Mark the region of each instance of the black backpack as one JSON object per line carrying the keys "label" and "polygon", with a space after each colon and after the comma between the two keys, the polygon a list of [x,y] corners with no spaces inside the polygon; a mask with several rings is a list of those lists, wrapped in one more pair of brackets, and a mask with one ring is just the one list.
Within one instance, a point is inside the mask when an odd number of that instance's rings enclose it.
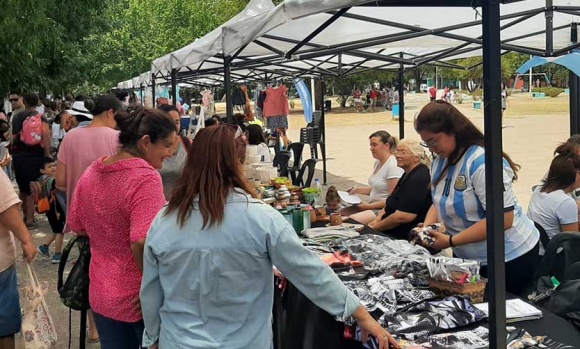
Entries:
{"label": "black backpack", "polygon": [[[89,241],[88,237],[80,236],[75,236],[66,246],[63,250],[58,270],[58,282],[57,287],[62,303],[66,306],[72,309],[81,311],[90,309],[89,300],[89,268],[91,256]],[[70,252],[76,243],[78,247],[79,254],[78,258],[72,267],[68,276],[63,283],[64,272]]]}
{"label": "black backpack", "polygon": [[549,310],[559,316],[566,318],[568,313],[580,312],[580,280],[567,280],[562,282],[555,288],[551,277],[548,276],[544,276],[537,280],[535,290],[527,297],[529,301],[542,307]]}
{"label": "black backpack", "polygon": [[571,268],[575,263],[580,261],[580,234],[574,233],[563,232],[552,237],[546,248],[544,256],[535,273],[535,280],[537,280],[543,276],[553,276],[561,282],[567,279],[576,279],[570,274]]}

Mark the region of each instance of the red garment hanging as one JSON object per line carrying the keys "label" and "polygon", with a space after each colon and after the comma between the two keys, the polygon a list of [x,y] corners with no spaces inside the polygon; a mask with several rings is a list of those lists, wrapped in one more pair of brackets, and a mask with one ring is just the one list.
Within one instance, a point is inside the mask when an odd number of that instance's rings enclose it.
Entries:
{"label": "red garment hanging", "polygon": [[278,88],[270,87],[266,89],[266,98],[264,102],[263,115],[264,117],[279,116],[284,116],[289,115],[289,107],[287,95],[287,90],[284,84]]}

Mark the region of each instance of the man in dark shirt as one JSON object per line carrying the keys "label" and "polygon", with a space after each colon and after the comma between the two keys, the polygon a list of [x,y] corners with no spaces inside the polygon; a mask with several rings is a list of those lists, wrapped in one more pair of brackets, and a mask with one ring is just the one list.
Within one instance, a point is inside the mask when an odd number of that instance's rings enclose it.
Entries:
{"label": "man in dark shirt", "polygon": [[40,145],[30,146],[21,141],[20,136],[24,122],[27,118],[33,116],[37,113],[36,109],[39,103],[39,99],[37,93],[27,93],[22,96],[25,109],[12,118],[12,142],[10,150],[12,155],[13,167],[16,180],[19,190],[19,197],[23,203],[22,207],[26,224],[30,228],[34,223],[34,201],[31,193],[30,182],[35,181],[40,177],[40,170],[43,165],[43,158],[50,156],[51,142],[50,131],[47,119],[43,115],[42,120],[42,140]]}

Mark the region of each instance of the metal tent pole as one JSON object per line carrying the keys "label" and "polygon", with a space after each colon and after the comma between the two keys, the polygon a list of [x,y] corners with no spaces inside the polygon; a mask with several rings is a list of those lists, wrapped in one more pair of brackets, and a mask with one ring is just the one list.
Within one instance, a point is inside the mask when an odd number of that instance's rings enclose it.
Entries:
{"label": "metal tent pole", "polygon": [[[403,86],[404,80],[404,64],[401,63],[398,73],[398,81],[399,87],[398,85],[399,102],[398,100],[399,108],[399,139],[404,139],[404,113],[405,115],[404,108],[404,90]],[[400,58],[403,59],[403,54],[404,53],[400,52]]]}
{"label": "metal tent pole", "polygon": [[503,176],[501,97],[501,68],[500,31],[500,0],[485,0],[483,4],[483,20],[482,24],[483,40],[484,105],[485,155],[486,210],[487,232],[488,291],[489,296],[490,348],[495,349],[506,349],[505,286],[505,267],[504,216],[503,193],[504,189]]}
{"label": "metal tent pole", "polygon": [[175,107],[177,104],[177,81],[176,79],[177,71],[176,69],[172,69],[171,74],[171,92],[172,102]]}
{"label": "metal tent pole", "polygon": [[546,55],[551,56],[554,50],[553,39],[553,14],[554,16],[553,8],[553,0],[546,0],[545,24],[546,30]]}
{"label": "metal tent pole", "polygon": [[233,107],[231,99],[232,98],[231,91],[231,79],[230,68],[231,58],[230,56],[226,56],[223,61],[224,63],[224,84],[226,99],[226,115],[228,124],[233,124]]}
{"label": "metal tent pole", "polygon": [[152,92],[152,107],[155,108],[156,108],[156,83],[155,76],[153,73],[152,76],[151,86]]}
{"label": "metal tent pole", "polygon": [[[321,114],[319,128],[320,126],[320,140],[319,142],[321,146],[321,152],[323,163],[323,184],[327,186],[327,164],[326,155],[325,132],[325,119],[324,96],[324,92],[326,89],[326,85],[322,78],[320,80],[320,92],[321,97],[320,104],[320,108]],[[313,92],[314,95],[314,89]]]}
{"label": "metal tent pole", "polygon": [[[576,134],[580,134],[580,78],[575,74],[571,71],[569,71],[569,95],[570,117],[570,135]],[[578,39],[578,23],[571,23],[571,43],[573,44],[577,43]]]}

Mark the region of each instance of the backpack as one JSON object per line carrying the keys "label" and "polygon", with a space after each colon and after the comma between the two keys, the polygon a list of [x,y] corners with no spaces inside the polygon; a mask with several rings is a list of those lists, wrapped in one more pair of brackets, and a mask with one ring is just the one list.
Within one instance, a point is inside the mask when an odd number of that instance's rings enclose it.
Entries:
{"label": "backpack", "polygon": [[33,146],[42,145],[43,133],[42,116],[41,112],[36,114],[28,117],[24,120],[21,132],[20,133],[20,140],[25,144],[29,146]]}
{"label": "backpack", "polygon": [[536,269],[535,280],[537,280],[543,276],[552,276],[561,281],[566,280],[566,274],[569,268],[575,263],[580,261],[580,255],[578,252],[580,249],[580,234],[576,233],[562,232],[551,238],[545,250],[546,250],[541,262]]}
{"label": "backpack", "polygon": [[56,204],[55,200],[54,191],[50,190],[51,180],[55,180],[52,178],[48,178],[35,181],[31,181],[30,184],[31,191],[35,205],[35,209],[38,214],[42,214],[48,212],[50,209],[50,205],[54,203]]}
{"label": "backpack", "polygon": [[[60,261],[58,271],[57,289],[61,300],[64,305],[72,309],[81,311],[90,309],[89,298],[89,285],[90,281],[89,274],[89,268],[91,257],[89,238],[84,236],[75,236],[66,246],[63,250]],[[64,276],[64,272],[69,256],[71,249],[77,243],[79,255],[75,263],[74,262],[66,281],[63,281]]]}
{"label": "backpack", "polygon": [[537,282],[534,291],[527,296],[527,299],[531,302],[540,306],[545,309],[548,309],[555,314],[561,317],[567,318],[572,313],[580,312],[580,280],[569,280],[563,281],[555,287],[551,277],[547,276],[542,276]]}

